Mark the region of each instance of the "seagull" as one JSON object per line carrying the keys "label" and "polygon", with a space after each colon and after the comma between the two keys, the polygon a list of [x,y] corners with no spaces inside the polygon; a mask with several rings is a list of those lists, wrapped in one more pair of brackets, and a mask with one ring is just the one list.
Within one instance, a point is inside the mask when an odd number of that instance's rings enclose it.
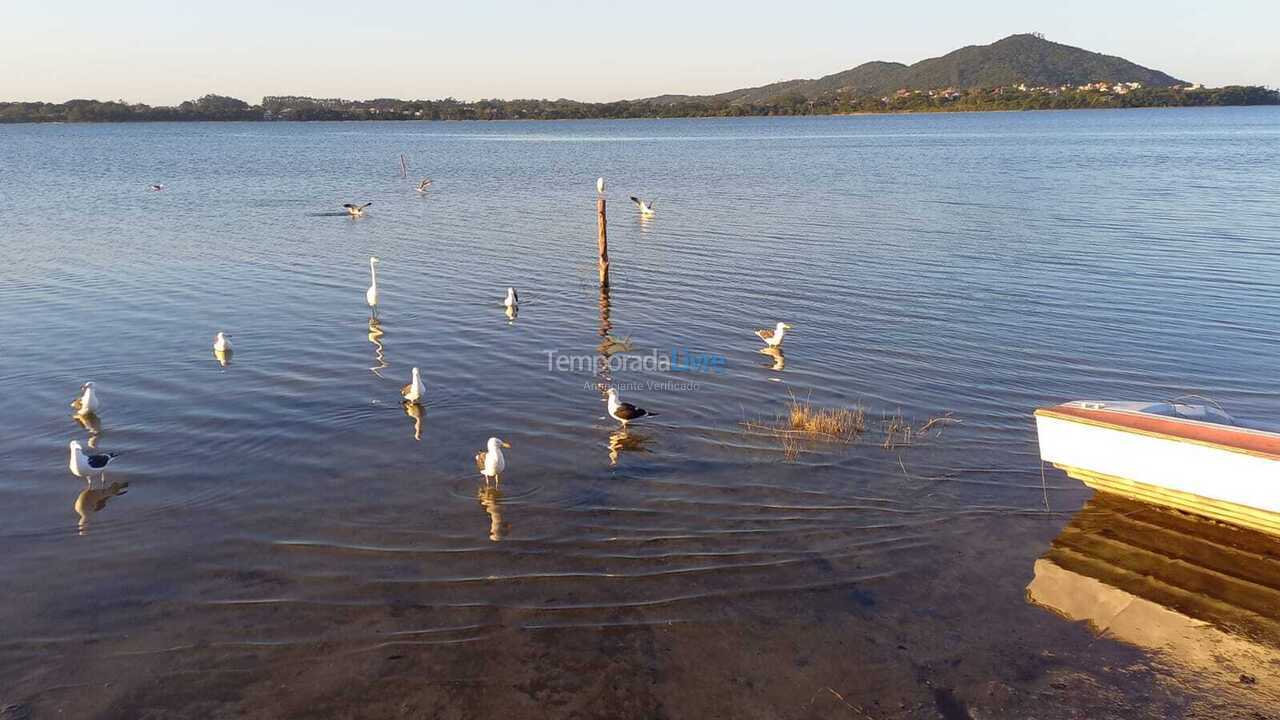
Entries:
{"label": "seagull", "polygon": [[103,474],[110,461],[119,455],[116,453],[107,453],[87,455],[78,441],[72,440],[69,444],[70,455],[69,468],[74,476],[89,479],[96,473]]}
{"label": "seagull", "polygon": [[152,191],[156,191],[156,192],[164,190],[165,186],[159,183],[155,183],[150,185],[148,189]]}
{"label": "seagull", "polygon": [[508,287],[506,296],[503,303],[505,307],[510,309],[518,307],[519,302],[518,295],[513,287]]}
{"label": "seagull", "polygon": [[650,200],[652,201],[645,202],[634,196],[630,196],[630,200],[637,205],[640,210],[642,216],[651,216],[655,214],[655,207],[656,201]]}
{"label": "seagull", "polygon": [[412,370],[412,381],[402,387],[401,394],[408,403],[419,403],[425,395],[425,386],[420,376],[419,368],[415,367]]}
{"label": "seagull", "polygon": [[757,330],[755,334],[763,340],[769,347],[780,348],[784,338],[785,331],[793,328],[789,324],[779,321],[774,329],[763,329]]}
{"label": "seagull", "polygon": [[496,482],[501,474],[505,469],[505,459],[501,448],[511,448],[510,444],[496,437],[490,437],[487,443],[487,450],[478,452],[475,457],[477,466],[487,480],[492,479]]}
{"label": "seagull", "polygon": [[599,194],[603,194],[605,191],[605,182],[603,177],[598,177],[596,185],[597,191]]}
{"label": "seagull", "polygon": [[366,300],[374,316],[376,316],[379,299],[375,265],[381,261],[377,256],[370,256],[371,284],[366,292]]}
{"label": "seagull", "polygon": [[228,338],[223,331],[219,331],[215,336],[213,346],[213,350],[217,353],[226,353],[232,351],[232,345]]}
{"label": "seagull", "polygon": [[350,216],[355,217],[362,216],[366,208],[373,203],[369,202],[361,205],[357,205],[350,203],[343,204],[343,208],[347,211]]}
{"label": "seagull", "polygon": [[416,190],[421,193],[425,193],[432,183],[432,180],[429,178],[423,178],[417,187]]}
{"label": "seagull", "polygon": [[99,402],[94,383],[92,382],[85,382],[81,387],[81,393],[77,398],[72,401],[71,406],[75,411],[76,416],[96,415],[99,407]]}
{"label": "seagull", "polygon": [[657,415],[629,403],[624,403],[619,401],[617,389],[611,388],[607,391],[608,409],[609,414],[625,426],[631,421],[644,417],[649,417]]}

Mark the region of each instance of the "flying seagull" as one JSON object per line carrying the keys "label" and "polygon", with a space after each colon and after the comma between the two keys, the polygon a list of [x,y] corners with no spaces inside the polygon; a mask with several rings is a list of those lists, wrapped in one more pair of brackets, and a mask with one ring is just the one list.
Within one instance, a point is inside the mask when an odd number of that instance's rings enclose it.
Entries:
{"label": "flying seagull", "polygon": [[73,475],[80,478],[89,479],[94,475],[103,473],[112,459],[118,456],[118,453],[86,454],[80,443],[73,439],[69,444],[70,455],[69,468]]}
{"label": "flying seagull", "polygon": [[223,331],[219,331],[214,337],[213,350],[217,353],[226,353],[232,351],[232,345],[230,341]]}
{"label": "flying seagull", "polygon": [[784,339],[785,331],[793,328],[789,324],[779,321],[774,329],[763,329],[757,330],[755,334],[763,340],[769,347],[780,348]]}
{"label": "flying seagull", "polygon": [[496,482],[505,468],[505,458],[501,448],[511,448],[510,444],[496,437],[492,437],[488,439],[486,450],[478,452],[475,457],[478,468],[487,480],[492,479]]}
{"label": "flying seagull", "polygon": [[432,183],[432,180],[429,178],[423,178],[417,187],[416,190],[421,193],[425,193]]}
{"label": "flying seagull", "polygon": [[641,418],[655,416],[656,414],[629,403],[624,403],[619,401],[617,389],[611,388],[607,391],[608,401],[608,413],[615,419],[619,421],[625,426],[630,422]]}
{"label": "flying seagull", "polygon": [[631,196],[630,200],[637,205],[641,212],[642,216],[651,216],[655,214],[655,207],[656,201],[652,200],[647,202],[641,200],[635,196]]}
{"label": "flying seagull", "polygon": [[372,314],[376,317],[379,298],[375,265],[381,261],[377,256],[371,256],[369,261],[371,274],[371,283],[366,292],[366,299],[367,303],[371,309]]}
{"label": "flying seagull", "polygon": [[71,402],[71,406],[75,411],[75,415],[81,417],[91,415],[96,415],[99,407],[99,401],[94,383],[90,381],[84,383],[81,387],[81,394]]}
{"label": "flying seagull", "polygon": [[419,368],[415,367],[412,370],[412,378],[410,383],[402,386],[401,393],[407,403],[419,403],[425,395],[425,386],[420,376]]}
{"label": "flying seagull", "polygon": [[505,298],[503,304],[505,307],[510,309],[517,308],[519,303],[518,295],[513,287],[509,287]]}
{"label": "flying seagull", "polygon": [[370,202],[359,205],[349,203],[343,204],[343,207],[351,217],[358,217],[363,215],[366,208],[373,203]]}
{"label": "flying seagull", "polygon": [[597,191],[599,194],[603,194],[605,191],[605,181],[603,177],[598,177],[596,185]]}

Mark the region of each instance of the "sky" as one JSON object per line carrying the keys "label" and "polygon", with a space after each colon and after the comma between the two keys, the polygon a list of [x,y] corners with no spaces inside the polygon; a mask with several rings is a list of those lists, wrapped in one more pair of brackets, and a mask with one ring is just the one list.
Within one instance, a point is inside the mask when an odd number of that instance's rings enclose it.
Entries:
{"label": "sky", "polygon": [[1194,83],[1280,85],[1280,3],[1266,0],[1131,2],[1124,0],[1035,0],[866,2],[831,0],[645,0],[641,2],[546,0],[503,1],[373,0],[364,3],[323,0],[221,0],[215,3],[139,0],[5,0],[0,33],[0,100],[61,101],[77,97],[171,105],[212,92],[257,102],[266,94],[349,98],[570,98],[592,102],[667,94],[707,94],[788,79],[819,77],[875,59],[911,63],[1020,32],[1041,32],[1050,40],[1122,57]]}

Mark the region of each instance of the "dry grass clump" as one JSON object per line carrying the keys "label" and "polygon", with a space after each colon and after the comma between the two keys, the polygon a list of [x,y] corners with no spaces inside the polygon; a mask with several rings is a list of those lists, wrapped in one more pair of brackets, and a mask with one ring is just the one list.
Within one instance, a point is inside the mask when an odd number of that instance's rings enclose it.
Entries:
{"label": "dry grass clump", "polygon": [[813,436],[822,436],[836,440],[851,441],[865,430],[865,411],[860,405],[849,408],[826,408],[816,407],[809,403],[799,401],[793,397],[788,408],[787,423],[791,431]]}
{"label": "dry grass clump", "polygon": [[786,413],[772,420],[746,421],[742,423],[748,434],[767,435],[778,439],[785,459],[794,460],[814,443],[820,441],[850,443],[855,441],[866,428],[865,409],[860,405],[838,408],[828,408],[818,407],[807,401],[801,401],[792,396]]}

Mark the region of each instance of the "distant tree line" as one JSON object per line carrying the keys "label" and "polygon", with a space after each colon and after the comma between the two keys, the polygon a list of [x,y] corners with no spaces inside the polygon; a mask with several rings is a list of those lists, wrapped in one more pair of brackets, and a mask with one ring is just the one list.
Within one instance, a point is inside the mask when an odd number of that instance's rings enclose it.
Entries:
{"label": "distant tree line", "polygon": [[676,101],[627,101],[588,103],[569,100],[482,100],[466,103],[449,97],[441,100],[414,100],[382,99],[362,101],[330,100],[295,97],[267,97],[259,106],[221,95],[209,95],[174,106],[151,106],[120,101],[74,100],[62,103],[0,102],[0,123],[196,121],[438,120],[471,120],[712,117],[814,115],[869,113],[1106,108],[1280,105],[1279,91],[1257,86],[1231,86],[1219,88],[1186,89],[1147,86],[1124,94],[1078,89],[1019,89],[1010,87],[973,89],[960,92],[902,91],[884,98],[844,90],[812,98],[799,93],[779,95],[760,102],[733,103],[713,98],[693,98]]}

